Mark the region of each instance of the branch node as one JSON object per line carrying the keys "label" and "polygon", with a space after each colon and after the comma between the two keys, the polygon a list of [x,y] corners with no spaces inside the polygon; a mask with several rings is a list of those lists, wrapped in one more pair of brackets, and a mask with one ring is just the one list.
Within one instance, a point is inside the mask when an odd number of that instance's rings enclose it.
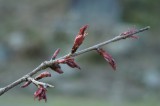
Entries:
{"label": "branch node", "polygon": [[28,77],[28,80],[31,81],[33,81],[31,82],[38,86],[41,85],[45,88],[49,88],[47,87],[53,88],[54,86],[47,83],[45,83],[35,80],[34,78]]}
{"label": "branch node", "polygon": [[22,78],[26,81],[28,81],[28,77],[30,77],[28,74],[26,75]]}

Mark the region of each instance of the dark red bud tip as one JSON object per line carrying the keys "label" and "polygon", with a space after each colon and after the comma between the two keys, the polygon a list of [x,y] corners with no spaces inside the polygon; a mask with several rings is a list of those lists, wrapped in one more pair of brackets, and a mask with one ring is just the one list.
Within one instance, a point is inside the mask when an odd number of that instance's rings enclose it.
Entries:
{"label": "dark red bud tip", "polygon": [[65,73],[59,68],[58,68],[54,70],[56,72],[60,74]]}
{"label": "dark red bud tip", "polygon": [[31,81],[28,81],[24,83],[21,87],[22,88],[24,88],[31,84]]}
{"label": "dark red bud tip", "polygon": [[59,47],[54,53],[51,59],[54,60],[57,56],[60,51]]}
{"label": "dark red bud tip", "polygon": [[72,68],[76,68],[81,69],[78,65],[74,60],[74,58],[68,57],[70,58],[66,58],[56,61],[60,64],[66,64]]}
{"label": "dark red bud tip", "polygon": [[34,78],[37,80],[39,80],[46,77],[51,77],[51,73],[50,73],[46,71],[44,72],[43,72]]}
{"label": "dark red bud tip", "polygon": [[139,37],[135,35],[131,35],[133,36],[130,36],[130,38],[139,39]]}
{"label": "dark red bud tip", "polygon": [[79,33],[79,35],[84,35],[85,32],[88,27],[88,25],[84,25],[86,26],[81,27]]}
{"label": "dark red bud tip", "polygon": [[60,74],[64,73],[63,72],[61,69],[60,65],[58,64],[60,63],[56,63],[51,66],[50,67],[52,70]]}
{"label": "dark red bud tip", "polygon": [[116,64],[114,60],[113,58],[112,61],[111,59],[109,63],[114,70],[115,72],[116,68]]}

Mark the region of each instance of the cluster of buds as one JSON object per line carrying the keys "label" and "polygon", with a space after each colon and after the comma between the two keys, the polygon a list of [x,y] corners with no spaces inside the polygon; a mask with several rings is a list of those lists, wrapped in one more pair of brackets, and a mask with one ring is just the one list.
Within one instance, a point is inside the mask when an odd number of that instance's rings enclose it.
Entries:
{"label": "cluster of buds", "polygon": [[37,98],[38,98],[39,101],[43,99],[44,99],[46,103],[47,99],[46,92],[47,91],[45,87],[41,85],[38,85],[38,89],[37,90],[34,94],[34,99]]}
{"label": "cluster of buds", "polygon": [[[50,67],[52,70],[60,74],[64,73],[63,72],[61,68],[60,64],[66,64],[72,68],[76,68],[81,69],[80,66],[79,67],[77,63],[75,63],[74,58],[73,58],[69,56],[68,56],[63,59],[56,60]],[[53,60],[57,58],[56,57],[60,51],[60,49],[57,49],[54,53],[51,59]]]}
{"label": "cluster of buds", "polygon": [[[59,73],[60,74],[64,73],[63,72],[61,69],[60,64],[66,64],[72,68],[76,68],[81,69],[78,65],[74,60],[75,60],[74,57],[68,56],[62,59],[57,60],[52,66],[50,66],[51,69]],[[71,52],[71,54],[74,54],[83,42],[85,38],[88,33],[85,32],[88,27],[88,25],[86,25],[81,28],[80,29],[76,37],[75,38],[73,46]],[[116,64],[114,60],[110,54],[101,48],[97,48],[97,52],[102,56],[103,56],[106,61],[111,65],[114,70],[116,70]],[[56,57],[60,51],[60,49],[57,49],[54,53],[52,57],[52,59],[56,59]],[[130,32],[131,34],[131,31]],[[125,36],[125,33],[124,34]]]}
{"label": "cluster of buds", "polygon": [[[58,61],[54,62],[55,63],[51,65],[50,68],[56,72],[60,74],[64,73],[63,72],[61,69],[60,63],[61,64],[66,64],[72,68],[76,68],[81,69],[79,65],[75,62],[73,57],[67,56],[65,58],[57,60]],[[71,54],[75,53],[79,47],[83,42],[85,37],[86,37],[87,33],[85,32],[88,27],[88,25],[86,25],[81,28],[80,29],[80,30],[75,38],[73,46],[71,52]],[[51,59],[54,60],[55,60],[57,56],[60,51],[60,49],[57,49],[54,53]]]}
{"label": "cluster of buds", "polygon": [[[79,65],[76,63],[73,55],[75,54],[77,50],[83,42],[85,38],[88,33],[86,33],[86,31],[88,27],[88,25],[86,25],[81,28],[80,29],[76,37],[75,38],[73,46],[71,50],[71,53],[63,58],[62,58],[55,60],[60,51],[60,49],[58,49],[56,50],[50,60],[55,62],[49,66],[52,70],[60,74],[65,73],[62,70],[60,65],[63,64],[65,64],[72,68],[76,68],[81,69]],[[42,73],[34,78],[34,79],[29,77],[26,81],[21,87],[24,88],[31,84],[31,83],[35,84],[38,88],[36,92],[34,94],[34,98],[38,98],[39,101],[43,99],[46,101],[47,101],[46,93],[47,89],[45,88],[49,87],[53,87],[54,86],[41,82],[37,81],[39,80],[46,77],[51,77],[51,74],[48,72],[44,72]],[[106,51],[100,47],[97,47],[93,49],[106,60],[113,69],[114,70],[116,70],[116,64],[114,60],[110,54]],[[132,35],[134,34],[136,30],[135,29],[131,29],[127,31],[120,34],[119,36],[122,36],[122,39],[131,38],[139,39],[137,38],[139,37]]]}
{"label": "cluster of buds", "polygon": [[34,98],[38,98],[39,101],[43,99],[44,99],[46,103],[47,99],[46,92],[48,87],[55,87],[51,85],[46,83],[41,82],[37,81],[39,80],[46,77],[51,77],[51,73],[50,73],[46,71],[44,72],[43,72],[34,78],[29,77],[25,80],[27,81],[20,87],[24,88],[31,84],[32,83],[37,86],[38,89],[36,90],[34,94]]}
{"label": "cluster of buds", "polygon": [[[83,43],[84,39],[88,33],[85,32],[88,27],[88,25],[83,26],[82,28],[80,28],[79,32],[74,41],[74,44],[71,51],[72,54],[76,52],[76,51],[82,43]],[[114,60],[111,55],[101,48],[97,48],[97,52],[102,56],[103,56],[106,61],[108,61],[108,62],[112,67],[115,71],[116,69],[116,65]],[[61,60],[64,61],[66,60]]]}

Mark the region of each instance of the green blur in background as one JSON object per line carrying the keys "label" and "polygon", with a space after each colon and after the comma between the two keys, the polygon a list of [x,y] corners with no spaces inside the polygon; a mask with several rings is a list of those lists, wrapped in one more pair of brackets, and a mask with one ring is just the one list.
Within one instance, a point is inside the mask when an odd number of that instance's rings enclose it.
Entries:
{"label": "green blur in background", "polygon": [[45,106],[43,105],[50,106],[54,106],[52,105],[61,106],[83,106],[81,105],[90,106],[114,106],[118,105],[127,106],[154,106],[152,105],[157,106],[159,106],[159,102],[156,100],[150,99],[152,100],[147,101],[133,102],[122,102],[124,103],[120,102],[120,103],[115,102],[115,103],[108,101],[100,99],[90,98],[82,98],[76,97],[76,98],[64,96],[65,97],[59,97],[61,96],[54,97],[54,95],[50,96],[49,97],[48,102],[45,103],[44,101],[34,101],[31,97],[24,95],[26,96],[22,95],[18,95],[16,98],[10,95],[11,96],[4,96],[6,97],[2,98],[1,105],[4,106],[23,106],[21,105],[26,106]]}
{"label": "green blur in background", "polygon": [[115,60],[117,65],[117,71],[114,72],[105,60],[94,52],[87,53],[75,58],[76,62],[83,70],[73,69],[63,64],[62,69],[65,74],[60,75],[48,69],[45,70],[52,73],[52,77],[43,79],[41,80],[54,85],[55,89],[48,89],[47,93],[48,97],[47,104],[43,101],[34,100],[33,94],[38,89],[32,84],[25,89],[20,88],[20,85],[10,90],[0,97],[0,106],[37,106],[45,105],[68,106],[145,106],[160,106],[160,61],[159,57],[160,51],[160,38],[159,33],[160,21],[159,23],[160,15],[159,13],[160,9],[160,4],[159,0],[33,0],[0,0],[0,87],[4,87],[32,70],[45,60],[49,60],[56,49],[60,47],[61,51],[58,56],[62,56],[70,52],[75,37],[79,30],[79,28],[86,24],[90,24],[87,30],[88,34],[85,39],[84,42],[79,49],[80,50],[114,37],[127,30],[130,28],[136,28],[138,29],[147,26],[151,26],[151,30],[138,34],[140,38],[138,40],[128,39],[104,46],[103,48],[110,53]]}

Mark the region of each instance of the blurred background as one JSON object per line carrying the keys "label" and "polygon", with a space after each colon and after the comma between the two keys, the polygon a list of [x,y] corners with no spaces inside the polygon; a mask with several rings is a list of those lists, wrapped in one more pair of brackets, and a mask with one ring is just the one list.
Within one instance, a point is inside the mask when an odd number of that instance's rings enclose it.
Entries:
{"label": "blurred background", "polygon": [[53,53],[57,48],[61,48],[60,57],[70,52],[75,37],[79,30],[79,28],[88,23],[89,27],[87,31],[89,34],[86,38],[83,44],[79,49],[80,50],[106,40],[112,38],[129,29],[130,28],[140,28],[150,25],[151,29],[142,33],[139,33],[140,39],[138,40],[130,39],[124,40],[104,46],[104,49],[108,51],[115,58],[117,65],[117,71],[113,72],[111,68],[105,61],[105,60],[94,52],[84,54],[77,57],[76,61],[83,70],[72,69],[65,65],[61,66],[65,74],[60,75],[48,69],[46,70],[52,72],[52,78],[43,79],[43,81],[47,82],[56,86],[55,89],[48,89],[47,96],[48,94],[48,101],[46,105],[42,99],[39,104],[38,100],[34,101],[33,94],[37,89],[33,84],[23,90],[19,85],[0,97],[0,106],[29,106],[39,106],[44,105],[48,106],[52,105],[63,106],[137,106],[160,106],[160,60],[159,56],[160,52],[160,38],[159,33],[160,21],[159,23],[160,15],[159,13],[160,9],[160,4],[159,0],[0,0],[0,88],[16,80],[36,67],[45,60],[50,60]]}

